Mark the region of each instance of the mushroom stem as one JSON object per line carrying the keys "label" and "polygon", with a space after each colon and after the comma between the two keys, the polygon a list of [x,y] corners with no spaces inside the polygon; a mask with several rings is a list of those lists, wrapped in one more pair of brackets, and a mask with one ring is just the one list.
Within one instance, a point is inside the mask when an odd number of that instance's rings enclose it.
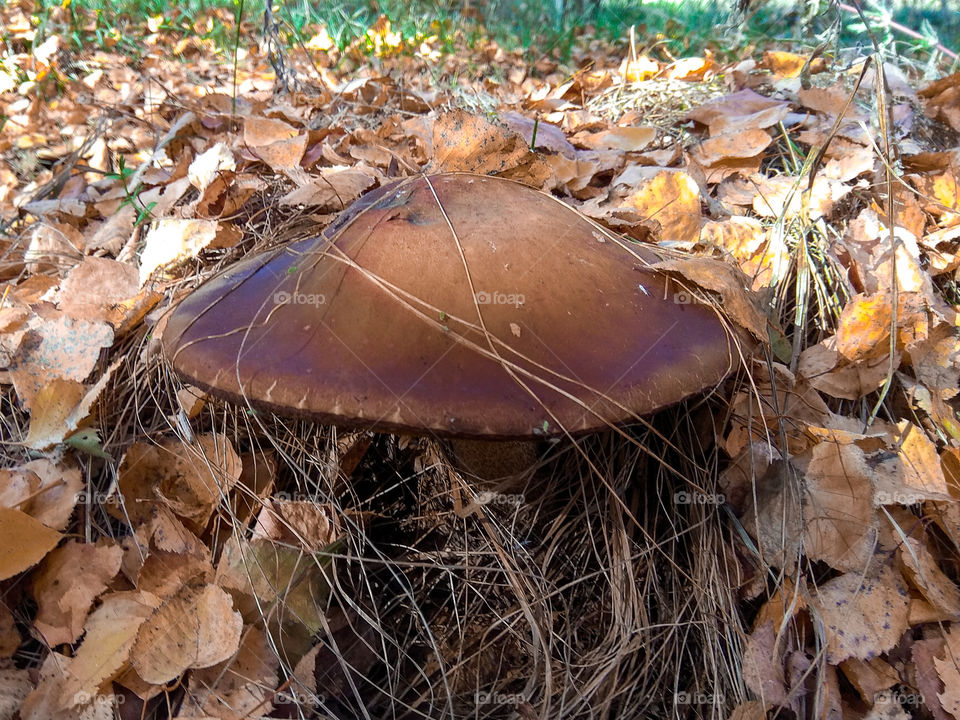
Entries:
{"label": "mushroom stem", "polygon": [[486,440],[457,438],[449,440],[454,461],[458,468],[486,481],[503,480],[517,478],[531,471],[536,465],[540,457],[539,441],[513,440]]}

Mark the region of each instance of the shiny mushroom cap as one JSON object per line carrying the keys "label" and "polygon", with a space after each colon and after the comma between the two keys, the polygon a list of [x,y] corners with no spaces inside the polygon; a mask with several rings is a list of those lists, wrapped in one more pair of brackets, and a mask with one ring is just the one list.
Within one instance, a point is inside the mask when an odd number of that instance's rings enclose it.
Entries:
{"label": "shiny mushroom cap", "polygon": [[217,395],[264,410],[350,426],[453,437],[528,438],[583,433],[636,419],[719,383],[736,364],[735,342],[712,306],[676,300],[680,288],[647,265],[661,259],[655,250],[614,236],[552,196],[513,181],[463,172],[406,178],[369,193],[342,214],[323,235],[242,259],[183,299],[170,316],[162,336],[165,353],[179,375]]}

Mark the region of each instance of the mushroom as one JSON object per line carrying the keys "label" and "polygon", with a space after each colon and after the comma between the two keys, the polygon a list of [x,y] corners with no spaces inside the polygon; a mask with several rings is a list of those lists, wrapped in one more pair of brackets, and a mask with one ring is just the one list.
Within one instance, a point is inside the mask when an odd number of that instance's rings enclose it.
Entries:
{"label": "mushroom", "polygon": [[509,179],[464,173],[409,177],[386,184],[362,197],[319,236],[242,259],[186,296],[170,315],[162,337],[165,353],[180,376],[216,395],[266,411],[339,425],[484,442],[464,448],[465,465],[480,467],[491,441],[528,441],[563,435],[574,436],[632,421],[716,385],[738,364],[734,339],[712,306],[694,303],[649,265],[663,259],[657,250],[616,236],[550,195]]}

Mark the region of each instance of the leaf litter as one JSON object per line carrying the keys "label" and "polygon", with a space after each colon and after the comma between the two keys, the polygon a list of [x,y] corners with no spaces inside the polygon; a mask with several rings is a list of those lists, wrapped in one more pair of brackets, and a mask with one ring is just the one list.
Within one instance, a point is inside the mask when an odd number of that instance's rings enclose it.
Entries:
{"label": "leaf litter", "polygon": [[[887,163],[874,94],[854,81],[864,63],[774,51],[724,66],[712,56],[675,60],[597,46],[575,49],[571,68],[545,57],[533,65],[487,40],[464,57],[439,53],[428,37],[408,48],[384,18],[357,44],[342,49],[320,34],[307,43],[317,60],[297,68],[301,89],[283,93],[259,48],[249,50],[235,77],[193,38],[171,48],[156,30],[139,67],[105,50],[71,65],[57,35],[26,53],[29,20],[10,7],[12,39],[0,76],[5,124],[0,134],[0,379],[4,387],[4,462],[0,474],[0,575],[14,591],[0,608],[0,710],[22,717],[111,717],[116,706],[177,695],[184,715],[232,718],[265,715],[292,701],[344,714],[403,705],[424,713],[581,717],[615,705],[625,717],[696,704],[700,713],[748,719],[779,708],[836,715],[854,708],[881,717],[908,710],[960,719],[958,549],[960,545],[960,355],[955,274],[960,249],[958,75],[922,80],[912,67],[883,66],[897,95],[886,131],[900,149],[903,172],[893,187],[878,183]],[[500,174],[550,192],[617,233],[689,254],[661,264],[688,301],[714,304],[749,335],[745,371],[718,396],[638,430],[631,445],[581,440],[582,457],[552,464],[543,486],[518,489],[519,505],[476,502],[486,491],[462,476],[435,441],[359,434],[251,414],[179,385],[164,368],[156,340],[173,301],[248,251],[315,234],[353,201],[394,177],[438,169]],[[671,462],[653,463],[636,445],[661,449]],[[935,126],[949,142],[935,143],[915,128]],[[600,503],[615,489],[628,503]],[[670,661],[649,653],[667,643]]]}

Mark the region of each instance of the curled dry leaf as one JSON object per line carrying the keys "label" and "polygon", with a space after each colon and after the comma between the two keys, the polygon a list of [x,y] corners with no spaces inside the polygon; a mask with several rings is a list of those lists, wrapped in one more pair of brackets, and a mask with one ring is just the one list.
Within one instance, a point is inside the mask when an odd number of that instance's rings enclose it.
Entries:
{"label": "curled dry leaf", "polygon": [[686,118],[708,126],[711,136],[727,133],[735,133],[747,130],[772,127],[786,118],[790,107],[788,103],[765,97],[749,89],[745,89],[719,98],[701,105],[686,114]]}
{"label": "curled dry leaf", "polygon": [[753,295],[745,289],[745,277],[735,266],[707,257],[688,257],[668,260],[653,264],[653,269],[675,274],[683,280],[676,285],[678,293],[683,297],[680,301],[695,302],[695,295],[684,290],[683,281],[688,281],[719,295],[721,299],[718,304],[724,315],[741,327],[748,331],[759,340],[766,341],[768,337],[766,318],[760,311]]}
{"label": "curled dry leaf", "polygon": [[[837,336],[833,335],[815,345],[809,346],[801,352],[798,361],[798,374],[807,379],[814,388],[833,397],[855,400],[865,396],[878,389],[885,381],[890,369],[890,359],[880,354],[853,362],[845,359],[837,349]],[[899,363],[899,353],[894,363],[895,368]]]}
{"label": "curled dry leaf", "polygon": [[955,718],[960,717],[960,626],[956,623],[952,623],[945,636],[945,644],[942,652],[933,658],[934,664],[943,686],[942,692],[938,692],[937,696],[943,709]]}
{"label": "curled dry leaf", "polygon": [[304,172],[291,173],[291,177],[300,185],[280,199],[281,205],[303,205],[315,207],[321,210],[339,211],[347,207],[379,178],[380,174],[371,168],[364,166],[356,167],[336,166],[321,169],[318,176],[308,175]]}
{"label": "curled dry leaf", "polygon": [[56,463],[46,458],[41,458],[7,470],[0,470],[0,507],[19,509],[50,528],[63,531],[66,527],[77,503],[77,497],[83,487],[83,479],[80,472],[76,467],[63,463]]}
{"label": "curled dry leaf", "polygon": [[136,524],[149,520],[152,516],[152,506],[157,503],[164,504],[182,518],[189,520],[197,527],[203,526],[240,476],[242,467],[238,456],[225,436],[208,434],[197,437],[194,443],[186,444],[176,439],[164,439],[159,444],[134,443],[123,457],[119,470],[118,487],[123,501],[121,508],[112,503],[107,510],[117,518],[128,518]]}
{"label": "curled dry leaf", "polygon": [[243,622],[239,612],[234,611],[231,597],[219,586],[207,584],[199,586],[185,586],[178,593],[164,601],[138,629],[130,654],[131,664],[142,679],[156,685],[164,684],[178,677],[187,669],[208,667],[224,661],[233,655],[239,647]]}
{"label": "curled dry leaf", "polygon": [[214,220],[165,218],[156,222],[147,234],[144,249],[140,257],[139,280],[141,286],[147,282],[154,272],[169,265],[194,257],[214,240],[217,232],[218,223]]}
{"label": "curled dry leaf", "polygon": [[244,119],[243,142],[256,156],[276,172],[285,172],[298,166],[306,148],[308,136],[284,121],[260,117],[248,117]]}

